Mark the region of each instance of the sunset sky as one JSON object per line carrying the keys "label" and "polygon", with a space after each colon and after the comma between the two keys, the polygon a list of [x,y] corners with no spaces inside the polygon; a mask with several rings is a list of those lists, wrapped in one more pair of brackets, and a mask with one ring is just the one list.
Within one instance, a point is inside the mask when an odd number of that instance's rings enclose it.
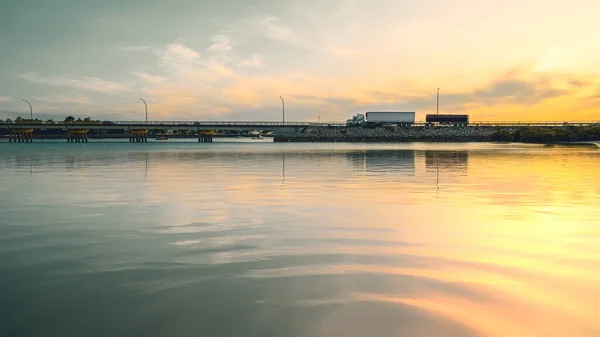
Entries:
{"label": "sunset sky", "polygon": [[440,113],[470,113],[472,120],[600,120],[600,2],[592,0],[326,0],[279,1],[269,0],[0,0],[0,118],[28,116],[29,108],[21,99],[32,102],[35,117],[60,119],[68,115],[98,119],[139,120],[144,119],[144,107],[139,97],[147,99],[150,120],[281,120],[281,94],[286,102],[286,120],[344,120],[359,112],[378,110],[416,111],[418,121],[436,109],[436,89],[440,87]]}

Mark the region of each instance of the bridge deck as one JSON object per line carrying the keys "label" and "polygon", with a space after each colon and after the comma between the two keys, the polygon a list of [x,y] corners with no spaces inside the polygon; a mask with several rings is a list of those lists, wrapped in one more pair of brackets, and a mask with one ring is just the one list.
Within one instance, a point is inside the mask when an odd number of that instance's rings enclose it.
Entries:
{"label": "bridge deck", "polygon": [[[25,128],[40,129],[78,129],[133,130],[137,129],[158,130],[221,130],[225,131],[232,130],[258,130],[271,131],[277,129],[288,129],[312,127],[344,127],[347,125],[343,122],[323,122],[319,123],[307,122],[288,122],[246,121],[136,121],[107,121],[100,123],[43,123],[29,123],[25,122],[17,123],[0,123],[0,129],[21,129]],[[566,125],[577,126],[600,125],[600,122],[559,122],[553,121],[549,122],[503,121],[477,121],[468,123],[469,126],[474,127],[504,126],[508,127],[523,126],[562,126]],[[424,122],[417,122],[412,125],[417,127],[428,125]]]}

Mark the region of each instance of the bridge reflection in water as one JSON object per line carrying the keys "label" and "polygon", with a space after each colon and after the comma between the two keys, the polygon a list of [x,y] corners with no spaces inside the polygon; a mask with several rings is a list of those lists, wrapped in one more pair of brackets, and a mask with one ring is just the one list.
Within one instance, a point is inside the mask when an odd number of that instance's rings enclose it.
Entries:
{"label": "bridge reflection in water", "polygon": [[[66,169],[76,169],[95,166],[101,160],[104,166],[119,165],[124,162],[133,163],[143,159],[146,172],[154,165],[166,165],[171,162],[193,165],[202,164],[197,167],[199,172],[206,168],[207,170],[234,159],[242,168],[246,165],[259,165],[268,168],[277,165],[281,167],[281,175],[285,183],[286,169],[288,178],[309,167],[318,167],[343,164],[353,172],[359,174],[363,173],[373,176],[387,177],[392,180],[407,180],[412,177],[423,177],[435,173],[452,173],[462,175],[467,174],[470,155],[468,151],[389,149],[326,151],[305,152],[301,151],[286,151],[276,147],[272,150],[264,148],[254,151],[235,151],[224,147],[218,151],[170,151],[159,148],[145,148],[139,151],[129,151],[105,152],[95,148],[83,148],[63,155],[60,160],[54,156],[47,157],[38,153],[35,158],[23,157],[28,152],[21,152],[3,158],[4,162],[19,166],[27,164],[54,166],[64,164]],[[193,145],[187,143],[173,143],[180,147],[185,148]],[[257,144],[246,144],[253,147]],[[54,153],[50,150],[47,154]]]}
{"label": "bridge reflection in water", "polygon": [[359,171],[371,173],[389,173],[400,174],[410,176],[414,176],[415,172],[415,150],[365,150],[367,151],[351,152],[347,153],[346,156],[347,161],[351,163],[355,171]]}

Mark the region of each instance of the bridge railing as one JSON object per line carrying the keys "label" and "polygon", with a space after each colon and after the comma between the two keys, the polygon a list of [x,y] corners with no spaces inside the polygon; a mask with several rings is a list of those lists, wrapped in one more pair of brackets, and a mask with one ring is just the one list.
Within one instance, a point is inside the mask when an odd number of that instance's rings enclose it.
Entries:
{"label": "bridge railing", "polygon": [[107,126],[115,125],[122,126],[199,126],[224,126],[233,127],[237,126],[244,127],[258,127],[262,126],[269,127],[296,127],[319,126],[345,126],[345,122],[297,122],[293,121],[289,122],[252,121],[113,121],[93,122],[89,123],[83,122],[57,122],[47,123],[40,121],[32,122],[22,121],[17,123],[14,122],[10,123],[0,122],[0,125],[61,125],[72,126],[70,125],[82,126],[91,125],[96,126],[100,125]]}
{"label": "bridge railing", "polygon": [[126,125],[162,125],[169,126],[169,125],[176,126],[215,126],[213,125],[222,126],[309,126],[315,124],[310,122],[280,122],[258,121],[147,121],[110,121],[105,124]]}
{"label": "bridge railing", "polygon": [[[233,127],[237,126],[244,127],[299,127],[318,126],[322,127],[333,126],[337,127],[346,125],[346,123],[337,121],[331,122],[286,122],[260,121],[146,121],[105,121],[101,122],[97,121],[88,123],[84,122],[54,122],[48,123],[40,121],[24,121],[8,123],[4,121],[0,121],[0,125],[5,126],[15,125],[22,126],[56,125],[61,126],[76,126],[80,127],[85,126],[163,126],[167,127],[172,126],[185,126],[189,127],[198,126],[222,126]],[[468,126],[558,126],[571,125],[575,126],[600,125],[600,121],[570,121],[566,122],[548,121],[469,121]],[[412,124],[415,126],[424,126],[429,124],[424,121],[418,121]]]}

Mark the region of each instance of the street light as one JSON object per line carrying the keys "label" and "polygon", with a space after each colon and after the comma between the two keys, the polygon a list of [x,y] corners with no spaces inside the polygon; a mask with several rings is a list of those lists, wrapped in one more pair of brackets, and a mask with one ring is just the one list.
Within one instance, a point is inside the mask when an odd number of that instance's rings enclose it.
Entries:
{"label": "street light", "polygon": [[145,100],[141,98],[138,98],[144,103],[145,107],[145,111],[146,123],[148,122],[148,111],[147,104]]}
{"label": "street light", "polygon": [[440,88],[438,88],[437,91],[437,107],[436,114],[439,114],[439,92]]}
{"label": "street light", "polygon": [[282,102],[282,110],[283,120],[283,124],[285,124],[285,103],[283,98],[281,97],[283,96],[279,96]]}
{"label": "street light", "polygon": [[26,100],[23,99],[22,101],[26,102],[29,105],[30,109],[30,119],[33,120],[32,113],[32,106],[30,102]]}

